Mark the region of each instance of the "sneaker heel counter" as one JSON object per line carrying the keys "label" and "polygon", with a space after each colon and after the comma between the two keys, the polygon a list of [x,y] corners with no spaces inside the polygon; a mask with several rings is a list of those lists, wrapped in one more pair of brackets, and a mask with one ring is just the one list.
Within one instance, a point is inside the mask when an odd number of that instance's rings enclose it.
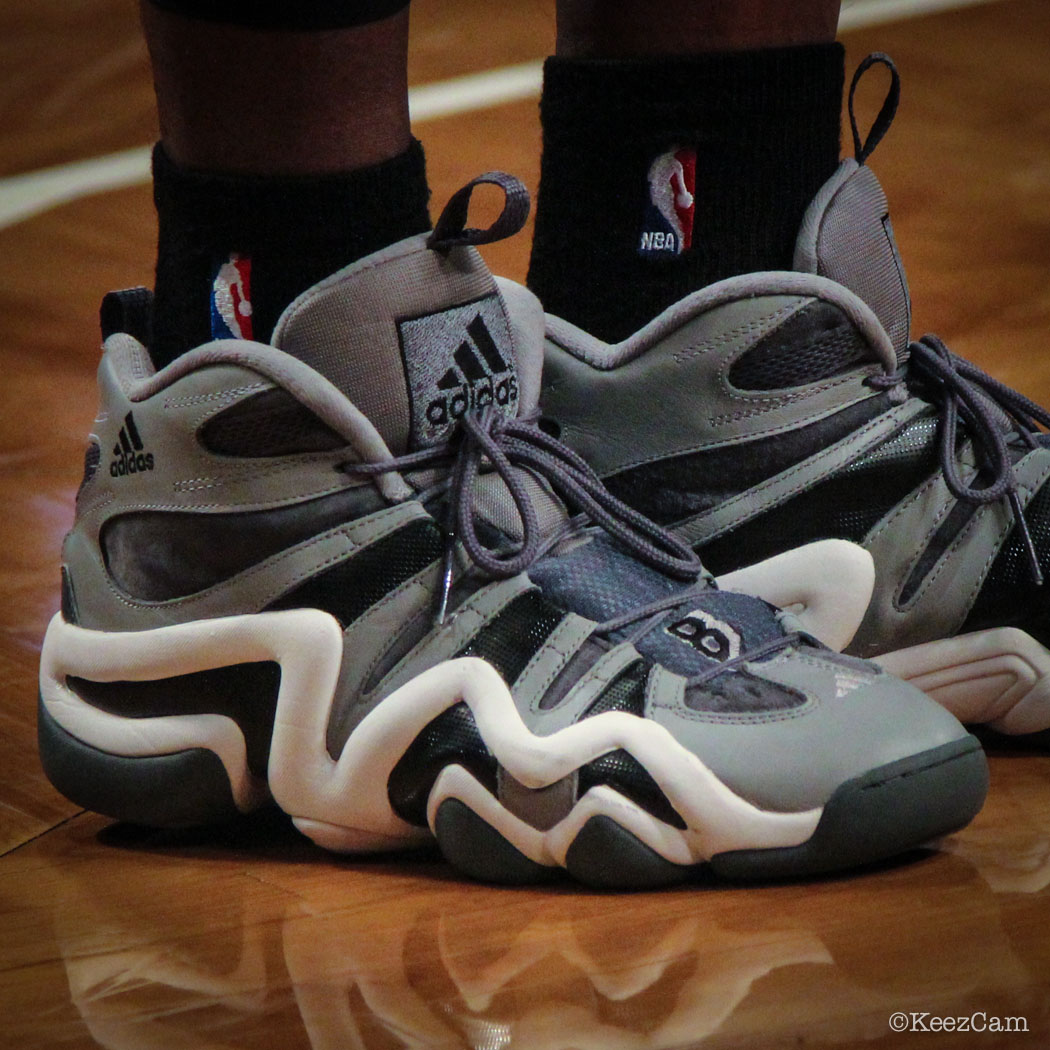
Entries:
{"label": "sneaker heel counter", "polygon": [[100,537],[102,525],[120,505],[121,493],[115,482],[117,475],[116,464],[126,457],[125,444],[134,452],[134,444],[127,430],[127,418],[133,408],[129,392],[133,383],[149,375],[152,370],[144,347],[128,335],[120,334],[106,339],[97,370],[97,410],[87,437],[82,478],[76,494],[73,524],[63,539],[61,562],[61,609],[66,622],[82,623],[85,612],[83,599],[94,592],[99,575],[106,572]]}

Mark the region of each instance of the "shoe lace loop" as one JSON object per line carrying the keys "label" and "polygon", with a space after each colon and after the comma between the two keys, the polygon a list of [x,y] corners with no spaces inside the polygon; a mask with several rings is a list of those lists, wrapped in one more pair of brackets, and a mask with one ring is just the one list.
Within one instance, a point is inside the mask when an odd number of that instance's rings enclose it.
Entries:
{"label": "shoe lace loop", "polygon": [[[548,549],[537,514],[518,468],[524,468],[545,481],[563,501],[606,530],[640,560],[671,577],[691,581],[705,575],[700,560],[689,546],[613,496],[585,460],[537,426],[538,412],[526,418],[509,418],[492,404],[478,413],[466,414],[449,440],[425,449],[371,464],[347,464],[344,469],[350,473],[368,476],[427,467],[448,467],[449,534],[459,539],[472,561],[484,572],[494,577],[507,578],[524,571]],[[475,481],[483,470],[496,470],[511,496],[521,525],[521,540],[504,550],[486,547],[478,533],[478,516],[474,498]]]}
{"label": "shoe lace loop", "polygon": [[[1015,434],[1032,449],[1037,447],[1038,426],[1050,428],[1050,413],[971,363],[951,352],[936,335],[927,335],[910,345],[907,363],[895,372],[871,377],[867,382],[875,389],[890,390],[917,377],[927,381],[930,395],[941,407],[940,445],[939,450],[941,470],[948,488],[957,499],[976,505],[982,505],[1005,500],[1010,507],[1023,545],[1033,581],[1042,586],[1043,577],[1034,543],[1023,511],[1009,446]],[[985,485],[966,484],[960,473],[955,454],[960,417],[992,480]],[[1013,432],[1003,425],[1003,416],[1013,425]]]}

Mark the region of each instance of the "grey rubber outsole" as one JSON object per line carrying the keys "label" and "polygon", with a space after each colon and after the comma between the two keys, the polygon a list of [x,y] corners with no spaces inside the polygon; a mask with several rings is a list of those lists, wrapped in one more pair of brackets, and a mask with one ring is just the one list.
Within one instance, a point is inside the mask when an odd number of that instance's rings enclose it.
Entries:
{"label": "grey rubber outsole", "polygon": [[[988,789],[987,761],[976,737],[970,736],[890,764],[842,784],[826,803],[814,834],[806,842],[794,847],[724,852],[696,865],[678,865],[665,859],[608,816],[591,817],[577,835],[566,854],[565,867],[571,876],[591,888],[606,890],[654,889],[681,883],[708,870],[728,881],[758,881],[817,875],[874,863],[911,850],[965,826],[981,808]],[[487,882],[521,884],[550,879],[555,870],[529,860],[488,823],[457,799],[446,799],[439,808],[434,831],[447,860],[464,873]]]}
{"label": "grey rubber outsole", "polygon": [[720,877],[732,879],[769,879],[811,875],[876,862],[923,845],[966,825],[980,809],[988,792],[988,764],[977,737],[971,736],[881,767],[841,785],[825,805],[819,824],[810,839],[798,846],[778,849],[734,851],[715,855],[709,863]]}
{"label": "grey rubber outsole", "polygon": [[559,875],[558,869],[539,864],[527,857],[490,825],[460,800],[450,798],[441,803],[435,816],[435,836],[446,860],[460,871],[480,881],[516,884],[527,884],[548,880]]}
{"label": "grey rubber outsole", "polygon": [[198,748],[165,755],[131,758],[104,752],[72,736],[57,723],[40,700],[38,708],[38,745],[43,768],[51,783],[71,801],[87,809],[118,820],[155,827],[180,828],[225,822],[240,815],[234,801],[228,775],[219,757],[210,750]]}
{"label": "grey rubber outsole", "polygon": [[[800,877],[841,870],[887,859],[965,826],[978,813],[988,790],[988,768],[979,740],[970,736],[884,766],[842,784],[828,800],[811,839],[794,847],[724,852],[694,866],[670,863],[610,817],[594,816],[583,825],[566,853],[565,867],[569,875],[590,888],[606,890],[655,889],[683,882],[707,869],[727,880],[748,881]],[[225,768],[215,753],[199,748],[161,756],[129,757],[106,753],[73,737],[57,723],[40,702],[38,718],[39,751],[46,774],[57,789],[78,805],[118,820],[158,827],[183,827],[224,822],[239,816]],[[533,862],[466,804],[456,799],[445,799],[437,810],[434,833],[447,861],[468,876],[487,882],[516,885],[542,883],[560,875],[560,869]]]}

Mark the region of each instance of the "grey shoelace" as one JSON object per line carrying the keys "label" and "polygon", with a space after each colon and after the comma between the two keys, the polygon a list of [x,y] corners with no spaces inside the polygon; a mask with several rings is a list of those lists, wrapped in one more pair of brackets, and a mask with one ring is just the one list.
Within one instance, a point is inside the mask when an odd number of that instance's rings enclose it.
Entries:
{"label": "grey shoelace", "polygon": [[[686,544],[613,496],[582,458],[538,427],[536,417],[508,419],[497,407],[489,405],[478,414],[466,414],[449,440],[434,446],[377,463],[344,465],[346,472],[368,476],[433,467],[448,467],[448,533],[458,539],[475,565],[490,576],[506,578],[525,571],[547,548],[529,493],[516,468],[523,468],[546,481],[563,502],[606,530],[637,558],[672,578],[695,581],[705,573],[698,557]],[[511,496],[520,519],[522,540],[504,549],[487,548],[479,536],[473,493],[476,479],[485,468],[497,471]]]}
{"label": "grey shoelace", "polygon": [[[941,410],[940,445],[940,465],[947,487],[957,499],[977,506],[1004,500],[1010,506],[1026,555],[1033,581],[1041,587],[1043,576],[1018,492],[1018,482],[1013,469],[1009,446],[1016,435],[1031,449],[1038,447],[1038,425],[1050,428],[1050,413],[949,350],[937,336],[927,335],[910,345],[908,362],[895,372],[872,377],[867,383],[876,389],[888,390],[918,377],[925,381],[923,392],[924,399],[938,402]],[[983,462],[983,472],[991,481],[981,487],[966,483],[960,475],[955,453],[960,417]],[[1004,415],[1014,427],[1012,432],[1002,423]]]}
{"label": "grey shoelace", "polygon": [[[624,640],[630,644],[657,627],[667,614],[714,584],[695,553],[678,538],[614,497],[582,458],[537,426],[538,412],[527,418],[508,419],[496,406],[488,406],[479,414],[465,414],[451,438],[443,443],[377,463],[343,465],[346,473],[372,476],[391,471],[410,471],[428,468],[448,468],[447,478],[428,488],[425,493],[446,492],[447,519],[442,591],[434,623],[444,622],[453,580],[454,550],[457,539],[476,566],[491,577],[506,578],[523,572],[559,542],[598,524],[635,557],[668,576],[695,584],[596,625],[594,634],[607,635],[638,624]],[[495,550],[485,546],[478,534],[473,495],[474,481],[484,469],[496,470],[507,487],[521,520],[522,541]],[[522,468],[545,480],[564,502],[580,511],[543,537],[538,517],[518,471]],[[792,632],[698,676],[697,683],[752,659],[810,640]]]}

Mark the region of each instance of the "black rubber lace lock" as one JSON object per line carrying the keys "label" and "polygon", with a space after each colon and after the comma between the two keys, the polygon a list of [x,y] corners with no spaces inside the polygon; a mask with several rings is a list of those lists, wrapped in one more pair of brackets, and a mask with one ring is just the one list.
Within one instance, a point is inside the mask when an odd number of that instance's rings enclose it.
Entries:
{"label": "black rubber lace lock", "polygon": [[[892,123],[900,100],[900,76],[895,65],[889,56],[879,51],[868,55],[859,65],[852,79],[848,99],[848,108],[854,144],[855,157],[858,163],[863,164],[871,154],[885,135]],[[891,80],[887,95],[869,131],[866,139],[862,143],[854,104],[855,92],[860,81],[866,72],[876,64],[884,65],[890,70]]]}

